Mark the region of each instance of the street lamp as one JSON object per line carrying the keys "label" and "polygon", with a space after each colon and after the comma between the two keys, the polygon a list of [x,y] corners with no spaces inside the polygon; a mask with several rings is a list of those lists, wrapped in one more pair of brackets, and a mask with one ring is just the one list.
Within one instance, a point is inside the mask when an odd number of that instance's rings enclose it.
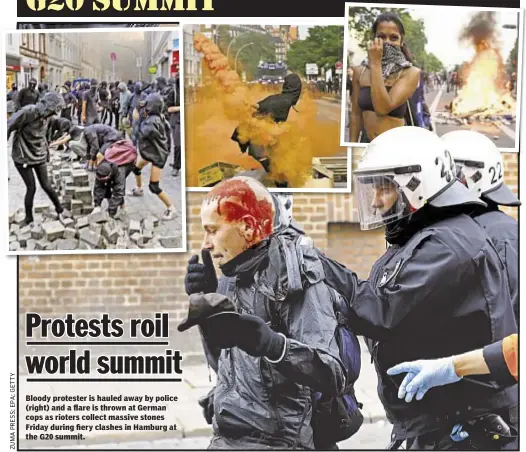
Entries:
{"label": "street lamp", "polygon": [[238,38],[252,32],[245,32],[240,34],[239,34],[231,40],[227,48],[227,53],[226,55],[228,61],[229,55],[229,51],[231,46]]}
{"label": "street lamp", "polygon": [[237,63],[238,57],[241,51],[245,48],[254,44],[253,42],[249,43],[248,43],[242,46],[238,51],[235,58],[235,71],[237,74]]}
{"label": "street lamp", "polygon": [[[136,58],[136,62],[140,63],[140,61],[141,61],[138,53],[134,48],[120,44],[114,43],[115,46],[130,50],[135,54]],[[139,74],[138,81],[140,81],[141,80],[142,64],[140,64],[136,67],[138,67],[138,76]]]}

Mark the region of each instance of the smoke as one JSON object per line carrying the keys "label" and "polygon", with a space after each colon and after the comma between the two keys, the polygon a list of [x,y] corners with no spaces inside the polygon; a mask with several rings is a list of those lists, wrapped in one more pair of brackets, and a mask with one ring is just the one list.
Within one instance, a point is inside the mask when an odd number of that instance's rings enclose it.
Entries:
{"label": "smoke", "polygon": [[499,38],[499,34],[496,16],[496,12],[483,11],[474,14],[466,28],[461,32],[460,39],[466,41],[470,41],[476,48],[494,46],[497,42]]}
{"label": "smoke", "polygon": [[302,94],[295,110],[291,109],[287,123],[276,124],[269,118],[255,118],[253,115],[257,102],[273,93],[259,85],[248,85],[242,82],[237,73],[230,69],[227,58],[223,55],[215,44],[202,34],[195,34],[194,39],[194,48],[203,55],[203,60],[211,76],[211,82],[200,91],[200,102],[192,105],[187,110],[186,138],[188,186],[196,186],[199,169],[218,161],[236,164],[245,169],[261,169],[260,164],[249,155],[241,153],[238,144],[230,139],[235,128],[238,128],[240,142],[251,141],[254,145],[266,147],[272,162],[270,178],[277,180],[287,180],[290,187],[303,187],[312,172],[312,158],[335,155],[343,150],[339,145],[339,121],[330,122],[320,118],[318,106],[304,84]]}

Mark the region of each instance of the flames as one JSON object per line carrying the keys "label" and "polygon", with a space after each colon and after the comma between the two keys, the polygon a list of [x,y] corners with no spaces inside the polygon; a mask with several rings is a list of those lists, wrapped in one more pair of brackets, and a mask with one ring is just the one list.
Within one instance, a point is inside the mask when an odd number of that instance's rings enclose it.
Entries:
{"label": "flames", "polygon": [[260,85],[248,85],[242,82],[237,73],[230,69],[227,59],[213,42],[202,34],[195,34],[194,39],[194,48],[203,55],[203,60],[210,75],[210,82],[200,90],[200,102],[189,106],[186,111],[186,142],[187,186],[197,186],[197,178],[198,170],[217,161],[227,162],[238,165],[246,169],[261,169],[260,164],[247,154],[241,154],[238,144],[230,139],[235,128],[238,127],[239,139],[243,142],[251,141],[253,144],[267,148],[272,162],[270,178],[279,181],[287,180],[290,187],[303,187],[312,173],[312,158],[334,155],[342,151],[339,145],[339,123],[325,121],[318,119],[318,107],[305,85],[297,109],[299,113],[291,109],[287,123],[276,124],[269,118],[262,119],[253,117],[257,102],[271,94]]}
{"label": "flames", "polygon": [[462,39],[470,40],[476,51],[473,60],[464,66],[459,75],[462,86],[452,104],[452,112],[454,116],[479,118],[496,115],[515,115],[516,103],[507,85],[505,64],[498,48],[498,35],[494,13],[483,12],[474,15],[470,23],[463,33]]}

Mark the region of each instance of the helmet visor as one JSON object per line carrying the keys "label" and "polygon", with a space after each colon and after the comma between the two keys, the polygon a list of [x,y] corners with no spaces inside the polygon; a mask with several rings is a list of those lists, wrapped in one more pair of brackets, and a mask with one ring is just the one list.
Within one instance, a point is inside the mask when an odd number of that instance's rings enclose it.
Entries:
{"label": "helmet visor", "polygon": [[354,176],[361,230],[366,230],[375,229],[381,227],[398,220],[409,214],[409,208],[408,203],[404,202],[405,197],[400,187],[393,179],[393,175],[383,174],[368,175],[356,174]]}

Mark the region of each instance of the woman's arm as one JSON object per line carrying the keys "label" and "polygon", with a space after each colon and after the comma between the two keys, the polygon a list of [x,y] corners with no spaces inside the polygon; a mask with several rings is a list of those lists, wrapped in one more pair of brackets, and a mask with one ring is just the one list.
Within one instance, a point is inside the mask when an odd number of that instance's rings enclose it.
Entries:
{"label": "woman's arm", "polygon": [[362,69],[361,67],[355,67],[353,70],[352,86],[351,105],[352,105],[350,125],[350,142],[354,143],[358,142],[360,133],[362,126],[362,116],[358,101],[360,89],[360,77]]}
{"label": "woman's arm", "polygon": [[420,75],[420,69],[413,67],[406,69],[388,93],[382,74],[381,65],[371,65],[371,97],[375,113],[381,116],[387,115],[390,112],[406,102],[414,93],[418,86]]}

